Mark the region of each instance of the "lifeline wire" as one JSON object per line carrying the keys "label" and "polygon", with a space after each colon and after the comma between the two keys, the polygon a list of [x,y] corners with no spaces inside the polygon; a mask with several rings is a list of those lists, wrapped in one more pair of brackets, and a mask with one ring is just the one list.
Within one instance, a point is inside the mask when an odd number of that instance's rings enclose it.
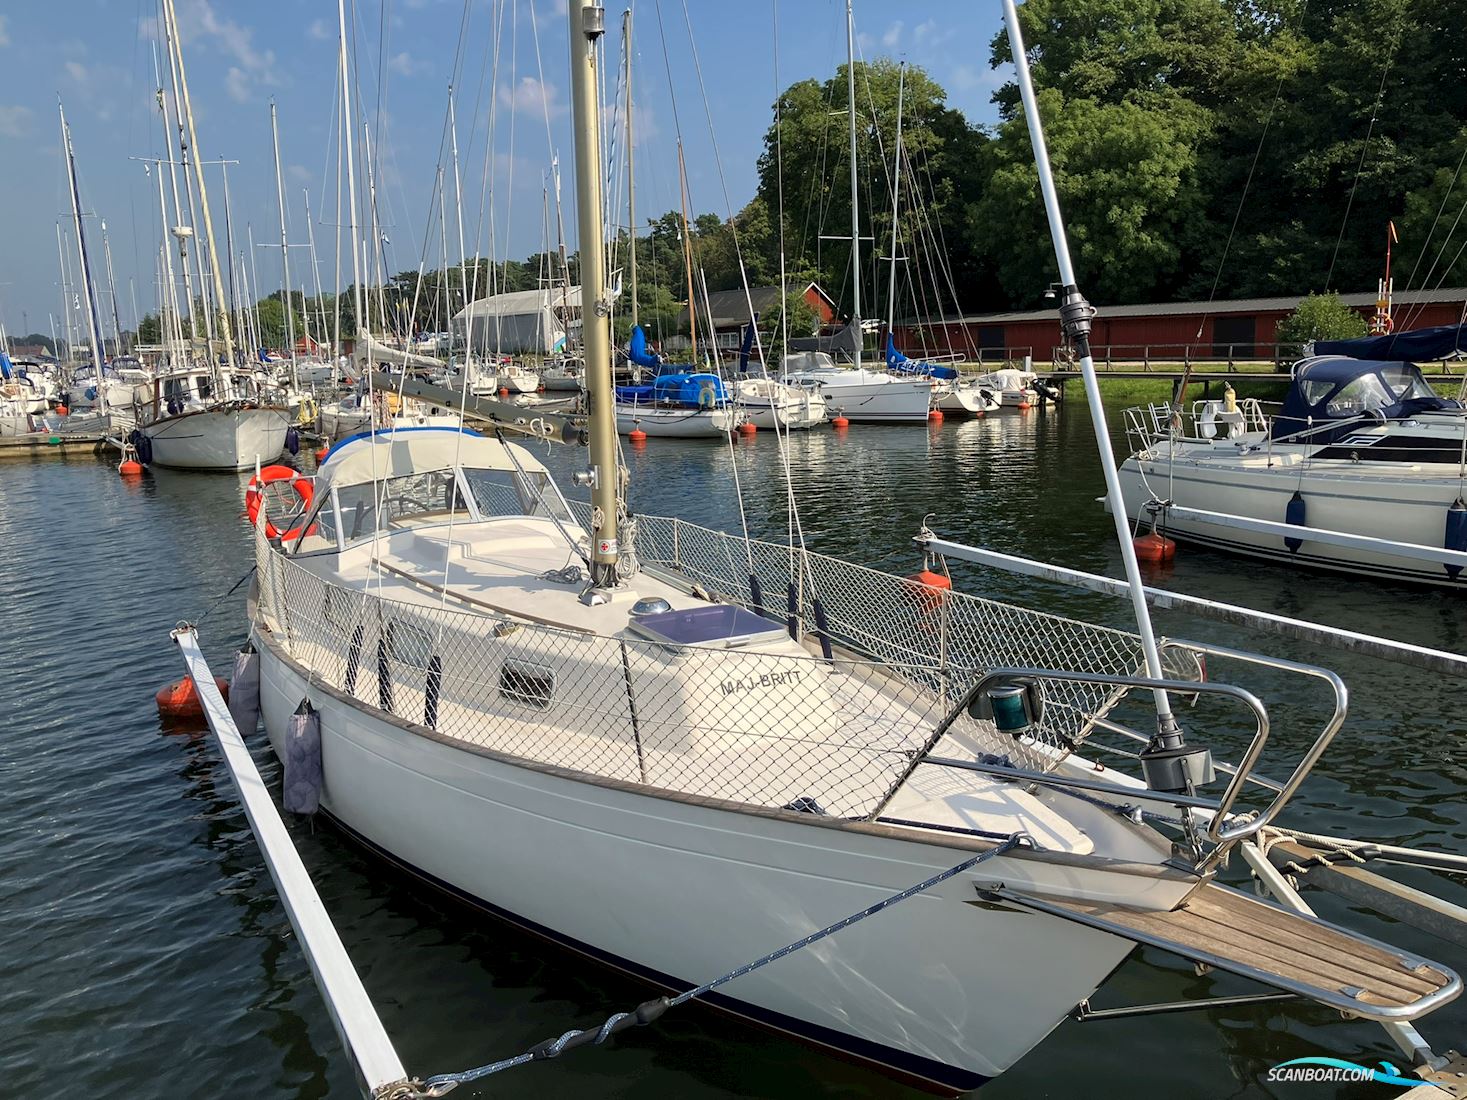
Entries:
{"label": "lifeline wire", "polygon": [[1032,840],[1024,833],[1014,833],[994,848],[969,858],[921,882],[704,984],[671,998],[661,997],[645,1002],[632,1011],[612,1014],[598,1028],[571,1030],[554,1039],[542,1043],[519,1055],[465,1071],[428,1077],[417,1091],[417,1096],[432,1097],[442,1096],[456,1087],[529,1062],[553,1059],[569,1049],[585,1045],[602,1045],[609,1036],[634,1026],[650,1024],[667,1011],[703,995],[927,890],[990,859],[1007,854],[1021,845],[1032,846]]}

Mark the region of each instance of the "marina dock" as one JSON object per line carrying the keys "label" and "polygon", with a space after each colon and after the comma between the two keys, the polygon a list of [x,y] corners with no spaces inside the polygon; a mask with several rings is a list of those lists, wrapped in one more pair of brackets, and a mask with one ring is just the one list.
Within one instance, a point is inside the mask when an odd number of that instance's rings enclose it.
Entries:
{"label": "marina dock", "polygon": [[63,434],[29,433],[24,435],[0,437],[0,459],[29,457],[39,455],[64,455],[101,454],[116,446],[102,433],[69,433]]}

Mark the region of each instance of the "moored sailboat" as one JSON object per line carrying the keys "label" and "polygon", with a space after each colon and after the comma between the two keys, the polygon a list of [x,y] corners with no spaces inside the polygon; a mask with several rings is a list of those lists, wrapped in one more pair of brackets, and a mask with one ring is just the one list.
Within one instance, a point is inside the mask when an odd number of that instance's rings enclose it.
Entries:
{"label": "moored sailboat", "polygon": [[[375,433],[339,444],[323,463],[310,504],[275,544],[257,527],[251,636],[260,657],[262,714],[274,749],[286,760],[288,722],[304,699],[320,714],[321,806],[357,836],[422,877],[560,942],[668,988],[688,988],[923,882],[918,896],[728,985],[713,1003],[935,1089],[970,1090],[1022,1058],[1141,941],[1368,1019],[1414,1019],[1457,995],[1462,983],[1450,969],[1257,900],[1215,881],[1227,856],[1257,836],[1285,806],[1344,720],[1344,685],[1312,666],[1155,638],[1128,541],[1121,548],[1138,613],[1134,635],[966,595],[783,546],[730,536],[678,520],[627,515],[616,448],[609,309],[587,310],[584,332],[589,398],[589,508],[569,505],[534,454],[504,437],[577,439],[579,428],[548,416],[500,420],[494,438],[458,429]],[[1328,685],[1335,710],[1284,784],[1253,775],[1269,734],[1263,704],[1243,689],[1199,679],[1199,659],[1252,662]],[[601,9],[575,0],[569,11],[581,242],[603,241],[596,76]],[[1172,707],[1178,692],[1241,707],[1258,728],[1218,800],[1195,793],[1216,780],[1209,753],[1183,733]],[[1056,224],[1068,333],[1078,342],[1102,456],[1111,458],[1088,348],[1089,319]],[[1137,777],[1082,757],[1088,739],[1119,728],[1142,742]],[[1005,9],[1047,201],[1058,215],[1012,2]],[[582,248],[587,302],[606,302],[604,250]],[[1132,731],[1122,720],[1135,695],[1154,704],[1155,733]],[[1248,784],[1266,791],[1248,815],[1233,810]]]}

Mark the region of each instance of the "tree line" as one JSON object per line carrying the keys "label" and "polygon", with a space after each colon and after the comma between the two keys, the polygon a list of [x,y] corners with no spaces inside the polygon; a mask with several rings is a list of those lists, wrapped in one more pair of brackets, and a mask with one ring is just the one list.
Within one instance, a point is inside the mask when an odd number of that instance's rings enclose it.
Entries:
{"label": "tree line", "polygon": [[[1460,282],[1467,237],[1467,77],[1466,0],[1029,0],[1020,11],[1079,280],[1092,301],[1103,304],[1371,290],[1382,270],[1388,222],[1399,230],[1394,270],[1401,289]],[[856,65],[864,316],[886,315],[886,258],[892,249],[891,181],[900,88],[904,186],[900,222],[898,314],[1038,308],[1056,274],[1016,85],[997,89],[998,123],[977,126],[948,104],[946,91],[922,68],[880,59]],[[782,248],[789,287],[818,281],[848,315],[852,306],[846,68],[826,79],[794,82],[781,94],[759,158],[757,194],[731,218],[703,212],[685,224],[676,210],[645,221],[636,236],[640,320],[653,337],[685,331],[691,251],[694,294],[778,282]],[[440,331],[470,297],[544,287],[565,271],[559,255],[540,253],[519,261],[474,260],[433,272],[405,271],[365,291],[392,331]],[[284,343],[284,302],[279,292],[262,301],[261,336],[274,347]],[[338,303],[295,294],[292,303],[298,335],[308,314],[332,317]],[[340,297],[342,332],[356,331],[350,287]],[[1008,61],[1007,35],[1000,32],[989,45],[994,68]],[[625,234],[614,248],[614,268],[626,271]],[[156,316],[142,323],[143,342],[157,329]],[[941,269],[918,249],[939,250]]]}

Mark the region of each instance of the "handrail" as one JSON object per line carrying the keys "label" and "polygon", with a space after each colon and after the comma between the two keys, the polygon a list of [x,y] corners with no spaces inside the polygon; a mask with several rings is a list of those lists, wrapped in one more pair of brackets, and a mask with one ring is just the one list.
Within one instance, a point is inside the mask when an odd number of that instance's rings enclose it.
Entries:
{"label": "handrail", "polygon": [[[880,812],[922,762],[937,762],[928,755],[955,722],[988,688],[1010,681],[1052,680],[1172,692],[1180,694],[1209,694],[1230,697],[1252,710],[1256,725],[1253,737],[1236,766],[1228,785],[1216,803],[1205,834],[1216,846],[1197,866],[1201,872],[1216,864],[1231,847],[1253,835],[1276,818],[1318,761],[1342,725],[1348,711],[1348,690],[1337,674],[1319,667],[1218,646],[1179,642],[1198,651],[1311,676],[1328,684],[1334,694],[1334,711],[1317,738],[1265,808],[1230,826],[1227,821],[1269,738],[1272,726],[1265,706],[1251,691],[1229,684],[1032,668],[1001,668],[990,670],[969,687],[916,754],[875,811]],[[1132,797],[1179,803],[1174,796],[1148,789],[1129,792]],[[1051,776],[1045,781],[1054,785],[1080,786],[1065,777]]]}

